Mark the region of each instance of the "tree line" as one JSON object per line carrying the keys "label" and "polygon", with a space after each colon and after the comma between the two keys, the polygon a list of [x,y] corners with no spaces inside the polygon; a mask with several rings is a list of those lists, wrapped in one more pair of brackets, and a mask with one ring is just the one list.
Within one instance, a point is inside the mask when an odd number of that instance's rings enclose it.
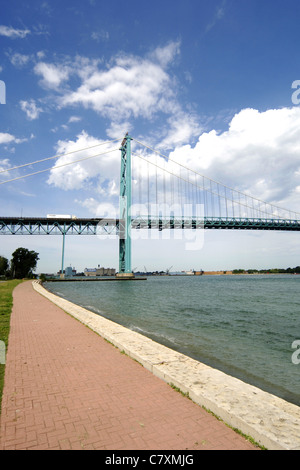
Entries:
{"label": "tree line", "polygon": [[29,250],[21,247],[15,250],[10,261],[6,258],[0,255],[0,277],[5,278],[12,279],[16,279],[31,278],[35,277],[34,271],[37,265],[37,261],[39,260],[39,254],[34,251]]}
{"label": "tree line", "polygon": [[290,267],[286,269],[281,268],[263,269],[262,270],[250,269],[246,270],[242,269],[238,269],[232,270],[233,274],[300,274],[300,266],[299,266],[292,268]]}

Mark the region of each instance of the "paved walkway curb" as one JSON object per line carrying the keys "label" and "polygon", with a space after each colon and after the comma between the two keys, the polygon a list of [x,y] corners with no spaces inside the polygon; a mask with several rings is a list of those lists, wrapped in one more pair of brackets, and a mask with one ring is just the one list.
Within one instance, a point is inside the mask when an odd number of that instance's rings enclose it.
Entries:
{"label": "paved walkway curb", "polygon": [[184,393],[188,393],[190,398],[196,403],[207,408],[218,416],[229,425],[252,437],[255,441],[271,450],[300,450],[300,408],[266,392],[232,377],[157,343],[152,340],[91,312],[49,292],[38,283],[33,282],[34,289],[93,330],[137,361],[156,376],[177,387]]}

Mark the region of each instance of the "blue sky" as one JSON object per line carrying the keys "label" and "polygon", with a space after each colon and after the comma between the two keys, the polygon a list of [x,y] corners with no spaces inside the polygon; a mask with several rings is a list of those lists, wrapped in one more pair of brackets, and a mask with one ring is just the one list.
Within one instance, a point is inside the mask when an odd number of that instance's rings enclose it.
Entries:
{"label": "blue sky", "polygon": [[[300,87],[299,44],[300,4],[298,0],[165,0],[148,2],[132,0],[40,1],[20,2],[3,0],[0,23],[0,78],[6,85],[5,103],[0,105],[0,182],[68,162],[69,156],[12,171],[4,171],[16,166],[116,139],[114,143],[105,144],[103,149],[116,149],[127,130],[134,137],[209,177],[266,201],[298,211],[300,196],[300,109],[297,91]],[[107,207],[116,207],[120,156],[118,150],[105,159],[101,157],[0,185],[0,215],[44,216],[49,213],[73,214],[86,217],[105,214]],[[214,269],[285,267],[298,265],[300,258],[298,234],[274,233],[220,233],[205,232],[203,246],[197,251],[186,250],[186,240],[136,240],[133,249],[133,267],[153,269]],[[102,240],[83,237],[67,237],[65,265],[74,265],[78,270],[99,265],[118,267],[118,240]],[[2,237],[0,254],[9,258],[16,247],[25,246],[41,253],[37,271],[53,272],[60,268],[61,237]],[[77,158],[93,155],[89,151],[75,154]]]}

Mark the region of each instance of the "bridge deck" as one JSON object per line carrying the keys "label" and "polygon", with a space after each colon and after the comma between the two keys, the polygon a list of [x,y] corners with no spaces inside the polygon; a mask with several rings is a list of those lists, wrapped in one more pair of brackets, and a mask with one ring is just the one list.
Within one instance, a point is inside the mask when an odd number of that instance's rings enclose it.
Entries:
{"label": "bridge deck", "polygon": [[[0,235],[89,235],[114,234],[118,233],[122,226],[123,221],[118,219],[102,218],[69,218],[9,217],[0,217]],[[300,231],[300,220],[280,219],[262,219],[240,218],[217,218],[205,217],[201,218],[185,217],[143,217],[139,216],[132,219],[132,229],[156,229],[160,231],[169,229],[216,229],[239,230],[265,230],[288,231]]]}

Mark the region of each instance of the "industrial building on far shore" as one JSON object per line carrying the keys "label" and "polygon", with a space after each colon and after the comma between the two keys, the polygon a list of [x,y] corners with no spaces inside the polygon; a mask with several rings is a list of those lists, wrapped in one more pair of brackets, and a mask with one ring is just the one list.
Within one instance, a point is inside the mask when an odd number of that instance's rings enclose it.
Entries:
{"label": "industrial building on far shore", "polygon": [[85,268],[84,273],[85,276],[87,277],[106,276],[115,276],[116,272],[117,271],[113,268],[106,268],[98,266],[98,268]]}

